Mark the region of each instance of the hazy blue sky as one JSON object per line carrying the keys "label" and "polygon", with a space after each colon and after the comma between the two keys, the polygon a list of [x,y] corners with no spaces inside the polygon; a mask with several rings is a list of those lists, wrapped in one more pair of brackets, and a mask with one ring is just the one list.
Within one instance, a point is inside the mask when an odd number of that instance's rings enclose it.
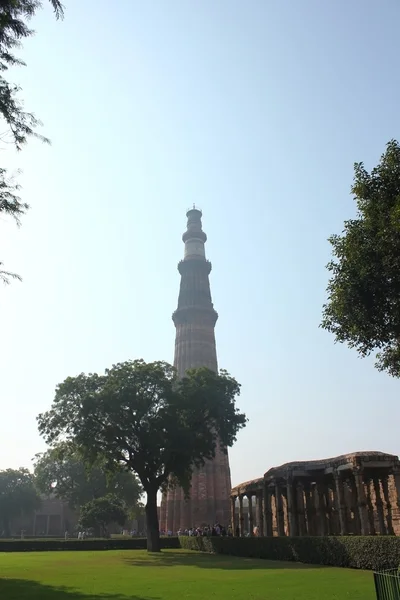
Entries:
{"label": "hazy blue sky", "polygon": [[36,37],[25,44],[22,54],[29,66],[12,73],[13,80],[21,84],[27,109],[34,111],[44,122],[43,132],[52,138],[52,148],[33,142],[17,157],[9,146],[2,149],[2,166],[22,167],[23,199],[33,206],[19,231],[8,222],[1,222],[0,259],[25,279],[1,290],[0,468],[31,465],[31,458],[44,447],[37,433],[35,416],[51,405],[55,385],[69,375],[102,369],[117,361],[133,358],[173,360],[174,330],[171,315],[176,306],[179,282],[176,265],[183,255],[181,236],[186,224],[185,209],[194,202],[203,209],[203,226],[208,236],[207,255],[213,264],[211,281],[214,304],[220,315],[216,331],[220,366],[229,370],[242,384],[240,404],[251,420],[231,452],[232,483],[262,475],[270,467],[289,460],[309,459],[368,449],[398,453],[399,382],[375,371],[372,360],[361,361],[353,351],[333,344],[333,337],[318,328],[328,275],[325,266],[331,253],[326,237],[342,228],[343,221],[355,213],[350,191],[355,160],[373,168],[389,139],[400,135],[399,111],[400,73],[398,69],[400,8],[399,0],[202,0],[66,0],[66,21],[56,23],[48,6],[35,21]]}

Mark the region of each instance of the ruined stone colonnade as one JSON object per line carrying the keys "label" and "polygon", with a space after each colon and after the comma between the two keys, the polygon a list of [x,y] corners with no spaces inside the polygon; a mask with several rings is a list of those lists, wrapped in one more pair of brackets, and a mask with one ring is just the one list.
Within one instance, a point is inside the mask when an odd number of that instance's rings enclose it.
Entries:
{"label": "ruined stone colonnade", "polygon": [[400,462],[397,456],[378,452],[360,452],[323,460],[288,463],[270,470],[261,478],[238,485],[231,492],[231,523],[234,535],[285,536],[365,535],[400,535]]}

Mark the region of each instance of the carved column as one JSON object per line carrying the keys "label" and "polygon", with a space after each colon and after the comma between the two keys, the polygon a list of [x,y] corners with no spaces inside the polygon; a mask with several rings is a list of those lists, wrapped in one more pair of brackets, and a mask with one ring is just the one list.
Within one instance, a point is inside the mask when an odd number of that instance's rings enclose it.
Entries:
{"label": "carved column", "polygon": [[275,493],[276,515],[278,536],[285,536],[284,523],[284,518],[283,503],[281,489],[278,483],[276,483],[275,488]]}
{"label": "carved column", "polygon": [[334,471],[333,475],[335,484],[335,497],[336,507],[339,517],[340,535],[347,535],[346,507],[344,493],[343,485],[343,481],[338,471]]}
{"label": "carved column", "polygon": [[370,535],[375,535],[376,533],[375,529],[374,508],[372,503],[371,490],[371,482],[369,479],[367,486],[367,493],[366,495],[368,512],[369,522],[370,531]]}
{"label": "carved column", "polygon": [[393,472],[394,482],[396,490],[397,502],[397,506],[400,511],[400,471],[399,469],[395,469]]}
{"label": "carved column", "polygon": [[373,482],[375,493],[375,504],[377,511],[379,527],[379,532],[382,536],[386,534],[386,529],[383,508],[383,504],[381,496],[380,482],[378,477],[374,477]]}
{"label": "carved column", "polygon": [[357,470],[359,469],[353,471],[357,491],[358,507],[359,514],[360,520],[361,531],[361,535],[369,535],[369,526],[367,510],[367,504],[365,494],[363,479],[361,470]]}
{"label": "carved column", "polygon": [[331,510],[330,503],[329,488],[327,484],[324,484],[322,490],[323,500],[323,504],[325,511],[325,535],[330,535],[331,533],[331,529],[332,525],[331,520]]}
{"label": "carved column", "polygon": [[261,537],[265,536],[264,535],[263,511],[263,497],[261,492],[257,492],[256,497],[256,525],[258,529],[258,535]]}
{"label": "carved column", "polygon": [[232,535],[236,537],[236,497],[232,495],[230,499],[231,503],[231,521]]}
{"label": "carved column", "polygon": [[248,501],[248,508],[249,528],[249,532],[250,536],[253,536],[254,523],[253,516],[252,496],[252,494],[249,494],[247,495]]}
{"label": "carved column", "polygon": [[307,535],[307,531],[305,515],[304,492],[303,485],[300,481],[297,485],[296,494],[297,505],[298,525],[298,535],[303,536]]}
{"label": "carved column", "polygon": [[320,528],[322,537],[328,535],[328,521],[327,514],[328,510],[327,497],[327,489],[325,484],[321,483],[318,487],[318,491],[320,512],[321,525]]}
{"label": "carved column", "polygon": [[334,493],[332,489],[332,484],[331,482],[326,485],[326,496],[327,518],[327,535],[337,535],[338,532],[336,520],[336,513],[334,504],[333,499]]}
{"label": "carved column", "polygon": [[316,484],[312,487],[313,494],[313,498],[316,512],[317,520],[316,518],[317,524],[317,529],[316,534],[322,536],[326,535],[325,509],[323,495],[321,492],[320,485]]}
{"label": "carved column", "polygon": [[308,483],[305,487],[306,508],[307,524],[307,532],[308,536],[312,536],[316,535],[315,524],[315,506],[314,506],[312,490]]}
{"label": "carved column", "polygon": [[271,501],[271,492],[267,484],[265,482],[264,487],[263,504],[264,526],[264,534],[268,537],[273,537],[273,525]]}
{"label": "carved column", "polygon": [[392,510],[390,499],[388,484],[388,475],[382,478],[382,485],[384,497],[386,503],[387,515],[387,531],[389,535],[394,535],[393,523]]}
{"label": "carved column", "polygon": [[296,508],[294,493],[294,488],[293,479],[289,476],[287,483],[287,502],[288,518],[289,532],[289,536],[293,537],[298,535],[297,529]]}
{"label": "carved column", "polygon": [[243,504],[243,496],[241,493],[239,496],[239,535],[242,536],[244,535],[244,523]]}
{"label": "carved column", "polygon": [[325,495],[327,515],[327,535],[336,535],[337,533],[335,508],[332,501],[333,494],[332,487],[332,483],[327,483],[325,490]]}
{"label": "carved column", "polygon": [[[355,481],[350,478],[348,483],[349,487],[351,504],[351,512],[355,516],[351,522],[353,529],[353,535],[361,535],[361,524],[358,506],[358,495],[355,483]],[[368,513],[367,502],[366,504],[366,513],[368,517]],[[364,488],[365,491],[365,485]]]}

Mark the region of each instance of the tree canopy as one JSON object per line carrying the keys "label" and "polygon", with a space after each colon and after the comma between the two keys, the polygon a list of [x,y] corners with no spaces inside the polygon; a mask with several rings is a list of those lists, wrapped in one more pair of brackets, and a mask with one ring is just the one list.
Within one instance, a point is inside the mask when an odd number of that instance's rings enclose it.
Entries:
{"label": "tree canopy", "polygon": [[[19,86],[10,82],[5,78],[4,74],[10,67],[25,66],[25,62],[14,54],[14,50],[21,47],[22,40],[33,35],[35,31],[28,27],[28,23],[44,4],[39,0],[2,0],[0,6],[0,117],[4,120],[7,130],[0,136],[0,140],[6,141],[10,139],[19,151],[26,144],[29,137],[36,137],[48,143],[48,138],[39,135],[35,129],[41,124],[33,113],[26,112],[19,95],[21,90]],[[12,217],[19,226],[20,219],[29,208],[27,204],[21,201],[19,194],[20,187],[16,181],[15,175],[10,175],[5,168],[0,168],[0,214]],[[4,270],[0,261],[0,280],[7,284],[13,278],[21,279],[18,275]],[[63,6],[59,0],[49,0],[57,19],[63,18]]]}
{"label": "tree canopy", "polygon": [[386,371],[394,377],[400,377],[400,147],[398,141],[390,140],[378,165],[369,173],[362,163],[355,164],[355,173],[353,185],[351,189],[357,208],[356,218],[345,221],[342,235],[333,235],[329,238],[334,258],[326,267],[332,275],[327,288],[328,300],[323,309],[322,327],[334,334],[336,342],[347,343],[350,348],[355,348],[362,358],[377,351],[376,365],[379,370]]}
{"label": "tree canopy", "polygon": [[27,469],[21,468],[17,470],[7,469],[0,472],[0,521],[3,535],[9,537],[11,533],[11,525],[13,520],[23,515],[28,515],[34,512],[40,505],[40,498],[35,487],[34,481],[34,477]]}
{"label": "tree canopy", "polygon": [[122,500],[113,494],[108,494],[106,496],[94,499],[81,507],[79,525],[85,529],[89,528],[93,528],[98,536],[108,537],[108,525],[112,523],[116,523],[123,526],[127,519],[128,515],[126,506]]}
{"label": "tree canopy", "polygon": [[184,378],[178,379],[175,369],[166,362],[145,363],[142,359],[116,364],[102,375],[92,374],[68,378],[57,387],[54,401],[50,410],[38,416],[39,430],[49,444],[54,445],[61,439],[72,440],[79,448],[90,465],[101,455],[110,471],[122,467],[137,474],[147,495],[146,514],[149,550],[159,550],[159,532],[157,512],[157,491],[164,488],[172,481],[180,484],[189,495],[193,468],[214,457],[218,444],[224,451],[233,444],[240,429],[245,426],[246,418],[235,406],[235,401],[240,392],[240,384],[225,371],[216,373],[206,368],[189,370]]}
{"label": "tree canopy", "polygon": [[132,472],[124,471],[118,471],[111,473],[106,472],[101,456],[91,467],[85,466],[78,448],[67,442],[63,442],[36,457],[34,474],[36,487],[43,494],[52,494],[68,503],[71,508],[75,509],[95,499],[111,494],[115,495],[125,502],[129,510],[135,511],[142,493],[142,488],[137,478]]}

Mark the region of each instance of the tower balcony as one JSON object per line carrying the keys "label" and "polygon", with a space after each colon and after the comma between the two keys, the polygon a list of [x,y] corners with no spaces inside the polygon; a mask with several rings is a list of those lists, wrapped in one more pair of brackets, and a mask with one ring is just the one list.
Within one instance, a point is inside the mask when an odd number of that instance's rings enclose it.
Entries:
{"label": "tower balcony", "polygon": [[200,228],[196,227],[191,227],[186,231],[184,232],[182,236],[182,240],[184,243],[189,240],[192,239],[201,240],[204,244],[207,240],[207,235]]}
{"label": "tower balcony", "polygon": [[215,310],[212,305],[208,307],[197,305],[181,307],[174,311],[172,318],[175,326],[185,324],[191,324],[196,322],[199,317],[209,322],[210,326],[214,327],[218,319],[218,314]]}
{"label": "tower balcony", "polygon": [[191,255],[186,258],[182,260],[178,263],[178,270],[180,274],[186,273],[194,270],[201,269],[205,271],[208,276],[212,270],[212,265],[210,261],[203,258],[202,256]]}

